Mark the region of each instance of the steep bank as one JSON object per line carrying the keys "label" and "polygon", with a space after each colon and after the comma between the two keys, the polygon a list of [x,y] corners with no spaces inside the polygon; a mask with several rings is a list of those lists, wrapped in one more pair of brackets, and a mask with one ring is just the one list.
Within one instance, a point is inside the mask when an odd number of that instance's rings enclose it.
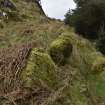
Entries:
{"label": "steep bank", "polygon": [[[1,25],[0,30],[0,48],[1,46],[0,55],[0,105],[8,105],[6,104],[13,105],[105,105],[105,70],[105,59],[103,55],[99,52],[97,52],[93,44],[87,40],[77,35],[73,32],[73,28],[68,27],[64,23],[57,20],[47,18],[43,13],[39,7],[35,2],[26,0],[13,0],[16,9],[7,8],[2,6],[1,11],[7,13],[7,17],[1,17],[0,22]],[[67,62],[62,65],[58,65],[53,58],[51,60],[50,54],[50,50],[54,47],[54,53],[53,57],[56,57],[58,63],[58,58],[62,59],[66,57],[65,52],[69,55],[67,58]],[[72,46],[72,50],[67,50],[69,44]],[[66,45],[65,40],[69,42]]]}

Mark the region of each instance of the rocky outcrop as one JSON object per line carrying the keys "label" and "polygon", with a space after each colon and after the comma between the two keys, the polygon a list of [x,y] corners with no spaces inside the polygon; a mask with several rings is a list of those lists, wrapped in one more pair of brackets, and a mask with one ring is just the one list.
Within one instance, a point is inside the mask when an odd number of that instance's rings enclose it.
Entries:
{"label": "rocky outcrop", "polygon": [[42,84],[45,84],[45,86],[55,89],[54,88],[56,89],[58,84],[59,84],[57,78],[56,68],[54,63],[50,57],[47,53],[45,53],[39,49],[33,48],[29,57],[27,64],[26,69],[23,70],[21,77],[24,84],[24,87],[27,88],[35,89],[37,87],[42,87]]}
{"label": "rocky outcrop", "polygon": [[16,7],[13,1],[9,0],[1,0],[0,2],[0,6],[4,8],[16,9]]}

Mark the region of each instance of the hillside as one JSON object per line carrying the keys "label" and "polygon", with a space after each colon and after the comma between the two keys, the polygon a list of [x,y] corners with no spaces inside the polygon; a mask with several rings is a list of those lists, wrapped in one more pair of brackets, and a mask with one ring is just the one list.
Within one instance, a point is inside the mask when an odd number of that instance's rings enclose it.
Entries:
{"label": "hillside", "polygon": [[[35,0],[10,0],[12,4],[11,6],[4,5],[4,0],[0,0],[0,59],[0,105],[105,105],[105,59],[103,55],[95,50],[94,44],[83,38],[74,33],[73,28],[66,25],[61,21],[53,19],[48,18],[44,13],[42,9]],[[2,15],[3,12],[7,15]]]}

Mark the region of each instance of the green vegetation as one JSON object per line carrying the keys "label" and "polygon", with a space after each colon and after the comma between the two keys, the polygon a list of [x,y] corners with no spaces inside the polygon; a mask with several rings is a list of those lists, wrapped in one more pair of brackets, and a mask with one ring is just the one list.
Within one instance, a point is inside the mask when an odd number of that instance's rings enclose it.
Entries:
{"label": "green vegetation", "polygon": [[69,26],[73,26],[75,30],[75,32],[84,37],[95,42],[96,43],[96,47],[100,52],[101,50],[101,53],[105,54],[105,45],[104,47],[105,41],[105,14],[104,15],[105,11],[105,1],[101,0],[74,0],[77,5],[77,8],[73,10],[70,10],[66,13],[65,18],[65,23],[69,25]]}
{"label": "green vegetation", "polygon": [[49,55],[41,51],[39,50],[41,49],[37,49],[36,48],[32,49],[31,53],[27,62],[27,65],[25,70],[23,70],[22,75],[22,79],[24,83],[24,87],[29,88],[41,87],[41,85],[44,85],[41,83],[45,83],[46,86],[51,88],[52,86],[53,90],[55,88],[56,90],[56,86],[59,84],[57,80],[57,76],[55,64],[54,64]]}
{"label": "green vegetation", "polygon": [[77,6],[77,8],[76,9],[71,11],[72,12],[68,11],[68,12],[65,17],[66,17],[65,19],[65,23],[71,25],[75,28],[75,31],[79,34],[80,34],[86,38],[90,39],[94,39],[98,38],[98,32],[99,32],[101,27],[105,24],[105,1],[103,0],[76,0]]}
{"label": "green vegetation", "polygon": [[94,62],[92,66],[92,71],[96,73],[99,73],[105,70],[105,58],[103,57],[98,57]]}
{"label": "green vegetation", "polygon": [[103,29],[102,32],[99,32],[99,37],[97,41],[96,42],[96,48],[100,51],[101,51],[102,54],[105,54],[105,33]]}
{"label": "green vegetation", "polygon": [[70,40],[68,37],[67,39],[65,35],[65,37],[61,37],[61,36],[53,42],[51,44],[50,49],[49,53],[50,51],[50,55],[56,64],[61,65],[63,65],[67,63],[67,61],[69,58],[72,52],[72,43],[71,45]]}
{"label": "green vegetation", "polygon": [[64,22],[48,18],[42,11],[40,7],[36,2],[25,0],[13,0],[16,6],[16,10],[8,9],[14,14],[15,20],[13,17],[7,18],[4,17],[0,18],[0,77],[0,105],[59,105],[98,105],[105,104],[105,57],[95,48],[95,44],[79,35],[75,33],[73,28],[64,24]]}

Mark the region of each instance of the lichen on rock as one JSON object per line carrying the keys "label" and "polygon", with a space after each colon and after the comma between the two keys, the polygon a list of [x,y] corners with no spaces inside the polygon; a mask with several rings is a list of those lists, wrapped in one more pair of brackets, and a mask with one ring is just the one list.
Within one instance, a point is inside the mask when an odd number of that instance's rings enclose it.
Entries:
{"label": "lichen on rock", "polygon": [[28,60],[26,68],[24,69],[21,75],[21,76],[23,83],[24,87],[31,88],[37,87],[42,85],[43,83],[46,87],[47,86],[51,88],[53,87],[53,89],[56,88],[56,87],[58,84],[56,73],[56,68],[54,63],[48,54],[47,54],[43,52],[38,49],[35,48],[33,49],[32,50]]}
{"label": "lichen on rock", "polygon": [[67,63],[67,61],[70,56],[72,52],[72,46],[71,42],[69,38],[62,36],[64,37],[59,37],[59,38],[52,42],[49,50],[50,55],[55,63],[59,65],[63,65]]}

